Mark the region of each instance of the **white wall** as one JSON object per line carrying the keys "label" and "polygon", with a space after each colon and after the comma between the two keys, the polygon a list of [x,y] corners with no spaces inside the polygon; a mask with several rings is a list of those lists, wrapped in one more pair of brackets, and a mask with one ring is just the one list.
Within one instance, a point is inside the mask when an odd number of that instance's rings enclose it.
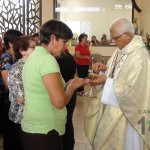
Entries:
{"label": "white wall", "polygon": [[[150,0],[136,0],[136,1],[138,5],[142,10],[141,14],[135,11],[134,16],[138,19],[139,31],[140,33],[143,28],[143,34],[147,33],[150,34],[150,20],[149,22],[150,14],[149,8],[150,4]],[[42,0],[42,24],[46,21],[53,18],[53,0]],[[92,28],[93,33],[98,35],[99,38],[101,33],[102,32],[98,32],[98,28],[99,29],[103,32],[109,32],[108,28],[102,28],[101,24],[105,25],[109,23],[104,23],[104,21],[108,21],[108,16],[104,18],[99,18],[99,16],[96,16],[91,19],[94,19],[96,24],[97,24],[97,28],[96,26],[93,30]],[[111,56],[113,51],[114,51],[115,47],[95,47],[93,50],[94,53],[95,51],[100,53],[104,56]],[[92,1],[93,0],[85,0],[87,1],[81,0],[85,3]],[[74,48],[72,47],[71,53],[74,54]],[[108,8],[110,4],[109,3],[113,1],[111,0],[110,0],[108,4],[107,2]],[[114,15],[118,15],[120,13],[114,12]],[[74,3],[77,3],[77,0],[75,0]],[[103,1],[108,2],[107,0],[103,0]],[[60,0],[62,1],[64,0]],[[72,0],[68,0],[70,1]],[[126,0],[122,0],[124,1]],[[73,3],[72,5],[74,5]],[[72,15],[74,15],[73,13]],[[81,19],[83,19],[82,17]]]}
{"label": "white wall", "polygon": [[[134,13],[134,17],[138,19],[139,33],[143,30],[143,34],[147,33],[150,34],[150,20],[149,22],[150,14],[149,8],[150,4],[150,0],[136,0],[136,2],[138,5],[142,10],[141,14],[135,11]],[[100,18],[99,16],[95,15],[96,16],[92,17],[92,20],[94,20],[94,24],[97,26],[93,25],[95,28],[92,28],[92,33],[98,35],[98,38],[101,34],[101,32],[96,31],[99,29],[103,31],[104,32],[108,32],[108,27],[104,26],[106,27],[102,28],[102,24],[107,25],[105,24],[110,24],[110,21],[108,21],[109,15],[104,18]],[[48,20],[53,18],[53,0],[42,0],[42,24]],[[80,3],[83,2],[83,5],[88,5],[93,0],[86,1],[86,2],[83,0],[82,1],[80,0]],[[71,6],[74,6],[78,4],[77,0],[72,3],[71,0],[67,0],[69,1]],[[108,2],[107,0],[103,0],[104,3],[107,3],[107,6],[109,9],[110,3],[112,3],[112,0]],[[120,14],[117,11],[112,13],[114,13],[114,16]],[[132,0],[124,0],[124,2],[130,1]],[[76,15],[72,13],[71,16],[74,15],[72,16]],[[98,1],[100,0],[97,0],[97,5],[98,3]],[[106,23],[103,22],[106,21]],[[87,14],[89,15],[88,12]],[[62,1],[64,0],[60,0]],[[70,17],[69,15],[68,17]],[[81,19],[83,19],[82,17]]]}
{"label": "white wall", "polygon": [[[73,32],[79,32],[76,34],[80,35],[79,34],[84,32],[88,34],[89,36],[89,40],[90,40],[92,35],[96,35],[99,41],[103,33],[107,33],[106,34],[109,39],[109,28],[112,21],[119,17],[125,17],[129,19],[130,21],[132,18],[132,9],[125,9],[125,5],[130,5],[131,7],[131,0],[125,0],[117,2],[119,1],[117,0],[86,0],[86,2],[83,0],[62,0],[60,1],[62,7],[66,7],[68,8],[68,12],[66,13],[61,12],[60,19],[60,20],[65,21],[79,21],[75,23],[74,24],[74,28],[72,23],[70,27],[72,28]],[[100,12],[75,12],[73,11],[74,7],[98,7],[100,8]],[[121,4],[123,6],[122,9],[114,9],[115,7],[115,5],[119,5]]]}
{"label": "white wall", "polygon": [[150,7],[149,9],[150,5],[150,0],[142,0],[142,9],[141,24],[141,29],[143,30],[143,34],[144,36],[146,32],[147,33],[150,34]]}
{"label": "white wall", "polygon": [[42,24],[51,19],[53,19],[53,0],[41,0],[42,2]]}
{"label": "white wall", "polygon": [[138,13],[135,9],[134,12],[134,18],[138,18],[137,19],[139,30],[139,35],[142,31],[142,36],[145,36],[146,33],[150,34],[150,20],[149,22],[150,14],[149,8],[150,4],[150,0],[136,0],[137,5],[141,8],[142,12],[140,13]]}
{"label": "white wall", "polygon": [[[137,12],[134,8],[134,18],[137,18],[138,30],[138,34],[140,34],[142,30],[141,25],[142,11],[141,13]],[[144,0],[135,0],[136,3],[141,10],[142,8],[142,1]]]}
{"label": "white wall", "polygon": [[[103,56],[111,56],[116,49],[116,47],[114,46],[93,46],[91,52],[92,54],[97,53],[102,55]],[[70,50],[69,51],[73,56],[75,53],[75,46],[72,46]]]}

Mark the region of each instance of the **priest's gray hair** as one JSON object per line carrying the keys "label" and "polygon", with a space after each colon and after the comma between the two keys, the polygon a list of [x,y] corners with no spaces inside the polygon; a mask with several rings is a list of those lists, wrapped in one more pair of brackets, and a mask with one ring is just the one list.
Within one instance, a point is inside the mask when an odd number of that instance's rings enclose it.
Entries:
{"label": "priest's gray hair", "polygon": [[126,32],[128,32],[132,34],[133,36],[134,34],[134,26],[131,21],[125,18],[120,18],[116,19],[116,20],[112,22],[111,27],[114,25],[118,26],[117,27],[117,32],[118,34],[122,34]]}

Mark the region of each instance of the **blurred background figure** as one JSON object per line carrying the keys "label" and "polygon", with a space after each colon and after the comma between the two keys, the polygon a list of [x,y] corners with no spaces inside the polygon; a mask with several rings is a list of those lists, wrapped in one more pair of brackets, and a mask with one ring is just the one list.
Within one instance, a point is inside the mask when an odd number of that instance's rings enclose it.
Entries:
{"label": "blurred background figure", "polygon": [[107,38],[106,34],[103,34],[100,41],[100,45],[110,45],[107,39]]}
{"label": "blurred background figure", "polygon": [[10,104],[9,115],[9,121],[11,125],[9,131],[11,134],[11,138],[12,142],[11,149],[14,150],[23,150],[20,133],[21,127],[20,123],[23,116],[24,98],[24,91],[22,77],[22,70],[26,60],[31,53],[33,52],[36,45],[35,46],[34,38],[30,36],[24,36],[18,38],[13,42],[13,46],[15,54],[15,56],[18,61],[14,64],[13,63],[12,68],[9,72],[8,75],[8,79],[9,97]]}
{"label": "blurred background figure", "polygon": [[0,33],[2,34],[2,39],[4,39],[5,32]]}
{"label": "blurred background figure", "polygon": [[2,113],[4,126],[3,135],[3,144],[4,150],[12,150],[11,148],[12,144],[13,144],[11,135],[10,130],[10,129],[12,126],[12,125],[9,120],[8,116],[9,106],[10,108],[9,94],[7,78],[8,78],[8,73],[11,69],[12,66],[16,61],[15,55],[13,47],[13,43],[15,39],[23,35],[20,31],[11,29],[4,34],[4,42],[6,49],[6,50],[2,55],[0,59],[0,101],[2,104]]}
{"label": "blurred background figure", "polygon": [[[74,148],[75,141],[74,136],[74,129],[72,120],[73,116],[74,109],[75,109],[77,94],[77,89],[72,96],[70,101],[69,102],[66,106],[67,110],[67,117],[66,128],[65,133],[63,137],[63,149],[66,150],[73,150]],[[69,52],[67,49],[64,53],[63,53],[58,57],[56,57],[56,59],[59,65],[61,74],[62,74],[63,78],[66,81],[64,82],[68,82],[71,78],[72,80],[76,74],[76,62],[74,58]]]}
{"label": "blurred background figure", "polygon": [[3,42],[1,36],[0,39],[0,58],[3,52]]}
{"label": "blurred background figure", "polygon": [[[88,77],[88,73],[90,61],[90,54],[91,56],[88,44],[87,36],[88,38],[87,34],[83,33],[81,34],[80,34],[78,38],[79,42],[76,46],[75,49],[75,55],[77,66],[77,73],[80,78],[84,78]],[[82,96],[85,93],[84,88],[85,87],[81,87],[79,88],[78,89],[78,95]]]}
{"label": "blurred background figure", "polygon": [[101,43],[97,40],[96,36],[93,35],[91,38],[92,45],[97,45]]}
{"label": "blurred background figure", "polygon": [[40,34],[38,33],[34,33],[33,36],[34,39],[37,47],[38,46],[40,45]]}

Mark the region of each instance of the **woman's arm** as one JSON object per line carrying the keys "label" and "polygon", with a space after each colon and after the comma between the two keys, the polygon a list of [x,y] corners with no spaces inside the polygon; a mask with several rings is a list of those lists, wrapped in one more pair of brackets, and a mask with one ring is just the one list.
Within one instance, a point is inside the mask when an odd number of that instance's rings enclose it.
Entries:
{"label": "woman's arm", "polygon": [[2,70],[1,72],[2,78],[4,82],[5,89],[7,92],[8,88],[8,84],[7,80],[8,74],[8,70]]}
{"label": "woman's arm", "polygon": [[65,91],[64,92],[64,87],[63,87],[61,78],[59,73],[55,73],[51,74],[44,75],[42,79],[45,86],[48,92],[51,102],[56,108],[61,109],[65,106],[67,105],[71,98],[73,93],[74,93],[74,92],[78,87],[83,85],[84,83],[84,79],[79,78],[75,77],[70,83],[67,87]]}
{"label": "woman's arm", "polygon": [[90,59],[90,56],[85,56],[80,54],[80,51],[75,51],[75,56],[76,58],[85,59]]}
{"label": "woman's arm", "polygon": [[8,81],[7,81],[8,83],[9,93],[12,93],[10,94],[16,96],[9,99],[11,101],[16,101],[21,104],[24,104],[25,99],[24,98],[24,90],[22,76],[22,71],[23,65],[22,63],[18,63],[18,62],[14,64],[8,74]]}

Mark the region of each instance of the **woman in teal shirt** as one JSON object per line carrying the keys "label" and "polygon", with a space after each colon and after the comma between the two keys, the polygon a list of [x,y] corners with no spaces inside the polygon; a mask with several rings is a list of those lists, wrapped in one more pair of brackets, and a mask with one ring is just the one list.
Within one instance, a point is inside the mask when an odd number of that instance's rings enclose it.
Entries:
{"label": "woman in teal shirt", "polygon": [[23,81],[25,92],[25,105],[23,114],[23,118],[21,123],[22,129],[22,137],[23,145],[25,150],[34,150],[32,149],[41,150],[62,150],[62,136],[65,132],[66,114],[67,116],[66,107],[65,107],[68,103],[72,95],[77,88],[85,83],[84,79],[79,78],[75,78],[70,82],[66,85],[60,73],[60,69],[54,56],[58,56],[66,50],[68,40],[72,38],[73,35],[71,29],[67,25],[60,21],[54,20],[50,20],[43,25],[40,30],[41,42],[41,46],[37,46],[26,62],[23,69]]}

